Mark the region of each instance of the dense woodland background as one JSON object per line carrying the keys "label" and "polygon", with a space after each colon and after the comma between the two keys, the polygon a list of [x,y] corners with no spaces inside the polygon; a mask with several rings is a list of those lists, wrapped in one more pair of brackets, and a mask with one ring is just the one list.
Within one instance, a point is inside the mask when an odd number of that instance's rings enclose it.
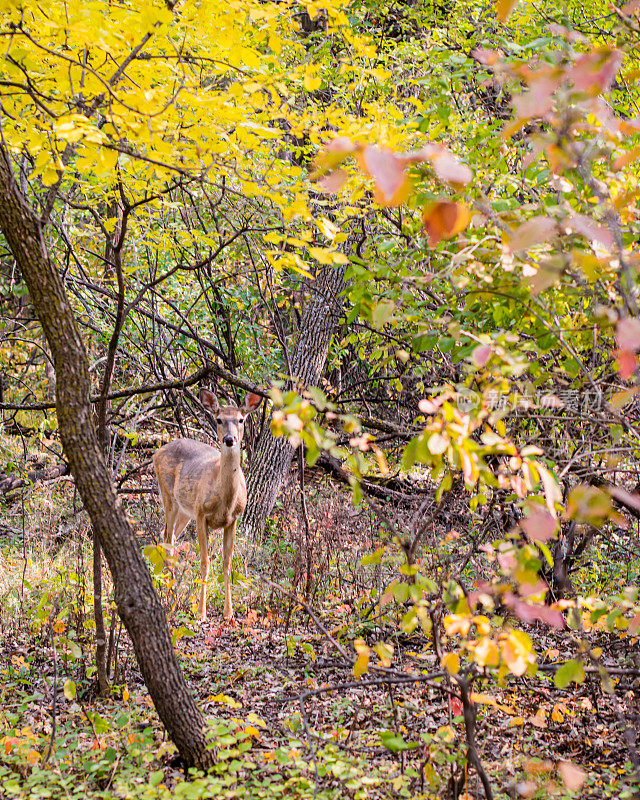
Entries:
{"label": "dense woodland background", "polygon": [[[0,0],[0,690],[0,798],[461,798],[640,798],[640,544],[639,291],[640,3],[423,0],[190,1]],[[247,422],[244,462],[249,494],[233,561],[234,624],[223,623],[219,545],[214,536],[208,623],[196,623],[199,559],[192,525],[172,558],[162,546],[162,511],[150,459],[162,444],[181,435],[212,443],[216,426],[198,399],[201,386],[235,406],[251,391],[268,399]]]}

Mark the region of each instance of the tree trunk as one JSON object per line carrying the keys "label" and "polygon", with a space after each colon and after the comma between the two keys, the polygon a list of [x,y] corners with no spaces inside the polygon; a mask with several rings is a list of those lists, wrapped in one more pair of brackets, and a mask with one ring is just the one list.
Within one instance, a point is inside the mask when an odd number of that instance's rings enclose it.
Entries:
{"label": "tree trunk", "polygon": [[[306,386],[315,385],[323,372],[332,335],[342,310],[345,266],[323,267],[311,285],[312,295],[301,319],[299,335],[290,358],[291,376],[295,385]],[[263,534],[267,518],[274,506],[277,497],[291,464],[294,451],[286,438],[274,438],[267,423],[255,448],[247,474],[248,505],[243,515],[242,531],[256,541]]]}
{"label": "tree trunk", "polygon": [[14,177],[7,150],[0,144],[0,227],[20,268],[49,345],[55,365],[57,390],[56,405],[61,441],[79,492],[106,557],[113,578],[118,611],[130,635],[142,674],[157,711],[186,765],[207,768],[214,762],[214,755],[206,746],[204,720],[189,691],[176,659],[163,609],[153,587],[150,575],[111,482],[97,437],[89,400],[90,383],[87,357],[60,274],[48,254],[41,222],[27,204]]}

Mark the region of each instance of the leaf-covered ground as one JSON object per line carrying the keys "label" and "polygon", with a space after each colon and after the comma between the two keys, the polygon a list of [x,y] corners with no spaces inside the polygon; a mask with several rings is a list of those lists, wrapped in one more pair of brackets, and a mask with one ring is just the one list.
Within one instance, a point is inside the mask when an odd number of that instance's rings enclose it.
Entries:
{"label": "leaf-covered ground", "polygon": [[[125,633],[114,623],[113,638],[117,667],[111,699],[97,699],[92,671],[92,598],[89,591],[90,557],[84,520],[73,512],[67,486],[40,490],[29,498],[44,537],[26,523],[23,540],[20,503],[7,509],[0,551],[2,582],[0,704],[0,797],[105,797],[390,798],[483,797],[477,771],[466,767],[467,735],[453,677],[444,673],[427,636],[418,628],[408,635],[399,625],[407,606],[398,602],[376,617],[369,609],[388,576],[367,577],[358,563],[373,545],[379,529],[366,508],[357,510],[327,482],[311,481],[309,509],[312,589],[308,607],[300,597],[306,580],[305,531],[295,493],[284,495],[272,535],[258,552],[241,541],[237,566],[252,578],[236,575],[237,626],[221,624],[219,585],[211,586],[210,621],[198,627],[192,617],[197,558],[187,535],[181,559],[185,565],[172,589],[163,569],[155,577],[169,610],[181,664],[211,727],[211,740],[220,764],[212,774],[185,781],[172,744],[166,740],[134,661]],[[474,684],[478,752],[496,798],[632,797],[632,766],[624,732],[631,741],[640,722],[639,659],[637,638],[595,628],[583,636],[611,674],[615,696],[605,691],[596,667],[588,667],[585,681],[558,689],[553,679],[557,666],[576,656],[576,633],[514,623],[528,631],[539,657],[535,676],[497,680],[480,675]],[[356,679],[354,642],[393,645],[393,663],[388,671],[373,657],[368,671]],[[132,497],[129,505],[144,547],[158,530],[158,506]],[[466,549],[459,533],[451,537],[453,523],[463,531],[454,506],[431,532],[432,541],[446,548],[447,537],[461,552]],[[398,510],[396,520],[411,517],[410,510]]]}

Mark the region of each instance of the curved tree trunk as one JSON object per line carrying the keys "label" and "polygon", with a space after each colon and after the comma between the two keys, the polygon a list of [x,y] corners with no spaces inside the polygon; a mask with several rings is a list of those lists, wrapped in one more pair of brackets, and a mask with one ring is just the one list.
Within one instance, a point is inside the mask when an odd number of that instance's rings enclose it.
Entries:
{"label": "curved tree trunk", "polygon": [[0,144],[0,227],[20,268],[50,347],[55,366],[57,391],[56,406],[62,444],[78,489],[104,552],[113,578],[118,612],[130,635],[142,674],[159,716],[187,766],[209,767],[214,761],[213,753],[206,749],[204,720],[187,686],[175,656],[164,612],[153,587],[150,575],[110,480],[96,433],[89,400],[90,386],[87,357],[60,274],[48,255],[41,222],[28,205],[15,179],[6,148]]}
{"label": "curved tree trunk", "polygon": [[[289,360],[294,383],[303,387],[317,384],[325,365],[331,338],[342,311],[345,267],[341,265],[333,267],[327,266],[320,270],[311,286],[312,295],[302,316],[299,335]],[[291,464],[294,451],[286,438],[274,438],[266,425],[254,451],[247,475],[248,504],[242,519],[242,532],[256,540],[262,536],[268,516],[271,512]]]}

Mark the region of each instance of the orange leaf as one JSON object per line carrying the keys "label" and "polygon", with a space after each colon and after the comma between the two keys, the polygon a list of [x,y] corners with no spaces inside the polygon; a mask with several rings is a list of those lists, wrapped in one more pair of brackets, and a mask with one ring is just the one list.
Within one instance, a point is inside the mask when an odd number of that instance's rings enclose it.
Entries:
{"label": "orange leaf", "polygon": [[613,163],[613,168],[617,170],[621,169],[636,160],[640,155],[640,146],[636,146],[630,150],[620,155]]}
{"label": "orange leaf", "polygon": [[470,213],[466,206],[462,203],[447,201],[436,201],[424,207],[423,212],[423,221],[430,247],[434,247],[443,239],[452,238],[466,228],[470,220]]}
{"label": "orange leaf", "polygon": [[504,23],[515,6],[518,0],[497,0],[496,5],[496,12],[500,20]]}

